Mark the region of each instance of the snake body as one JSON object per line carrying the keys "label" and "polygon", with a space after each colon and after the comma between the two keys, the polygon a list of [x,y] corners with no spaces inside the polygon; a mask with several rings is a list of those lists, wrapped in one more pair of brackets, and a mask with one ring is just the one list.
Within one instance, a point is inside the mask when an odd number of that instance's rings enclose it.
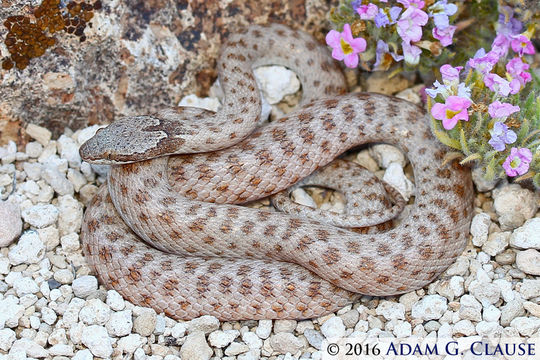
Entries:
{"label": "snake body", "polygon": [[[317,317],[336,310],[364,294],[380,296],[398,294],[420,288],[431,282],[454,261],[464,248],[472,213],[473,190],[469,171],[454,163],[442,165],[447,149],[432,136],[425,112],[415,105],[403,100],[378,94],[360,93],[344,95],[344,78],[325,50],[308,35],[281,25],[257,26],[242,33],[232,35],[222,49],[218,69],[225,96],[223,108],[216,113],[190,108],[167,110],[154,115],[126,118],[115,122],[81,147],[81,155],[87,161],[113,164],[107,185],[102,187],[86,211],[82,231],[83,249],[90,265],[101,281],[134,303],[151,307],[176,319],[189,319],[208,314],[223,320],[258,319],[299,319]],[[362,233],[304,217],[301,212],[289,214],[234,205],[278,193],[326,165],[348,149],[372,142],[383,142],[396,145],[408,156],[413,168],[416,186],[415,202],[408,216],[398,225],[385,231]],[[260,100],[251,67],[269,63],[285,65],[299,74],[304,91],[302,106],[278,120],[255,130],[260,110]],[[369,218],[386,216],[391,210],[378,206],[366,208],[355,213]],[[365,199],[377,199],[388,205],[378,190],[364,192]],[[361,184],[372,190],[375,180],[364,177]]]}

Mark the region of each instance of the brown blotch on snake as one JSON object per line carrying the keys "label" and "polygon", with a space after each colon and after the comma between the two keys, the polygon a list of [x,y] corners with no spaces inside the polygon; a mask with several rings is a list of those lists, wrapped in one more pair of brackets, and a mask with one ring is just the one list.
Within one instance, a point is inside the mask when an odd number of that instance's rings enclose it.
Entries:
{"label": "brown blotch on snake", "polygon": [[[112,164],[108,185],[101,188],[86,212],[82,232],[83,248],[88,262],[100,281],[138,305],[149,306],[176,319],[189,319],[208,314],[223,320],[292,318],[298,319],[317,317],[336,310],[358,298],[359,294],[382,296],[404,293],[425,286],[448,267],[463,250],[472,214],[472,184],[469,172],[454,163],[441,165],[448,150],[431,135],[428,118],[422,109],[403,100],[378,94],[361,93],[344,95],[345,79],[325,48],[303,32],[280,38],[278,32],[291,33],[287,27],[273,24],[267,27],[255,26],[242,34],[233,34],[223,46],[217,67],[225,98],[218,113],[190,108],[167,109],[153,115],[119,119],[81,147],[81,156],[87,161]],[[292,208],[294,215],[233,205],[280,192],[325,166],[348,149],[374,142],[386,142],[400,147],[410,159],[416,181],[415,203],[407,216],[394,228],[390,221],[374,225],[373,218],[381,215],[391,219],[401,203],[384,184],[370,178],[366,195],[374,191],[375,212],[366,218],[368,223],[365,227],[344,229],[330,223],[351,222],[348,215],[361,224],[363,211],[374,207],[360,197],[343,218],[336,216],[331,221],[310,217],[316,209]],[[257,130],[261,102],[251,67],[265,64],[285,65],[297,73],[303,86],[301,106],[284,117]],[[308,52],[312,65],[308,66],[304,58]],[[345,175],[343,184],[355,183]],[[315,176],[326,177],[321,169]],[[120,234],[110,240],[109,233]]]}

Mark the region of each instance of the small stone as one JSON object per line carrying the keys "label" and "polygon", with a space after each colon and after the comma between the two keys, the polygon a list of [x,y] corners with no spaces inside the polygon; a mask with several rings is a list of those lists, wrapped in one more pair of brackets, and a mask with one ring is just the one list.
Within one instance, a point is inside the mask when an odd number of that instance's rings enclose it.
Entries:
{"label": "small stone", "polygon": [[412,291],[403,295],[399,297],[399,303],[403,304],[405,307],[405,311],[411,311],[415,303],[419,301],[419,296],[415,293],[417,292]]}
{"label": "small stone", "polygon": [[481,305],[487,306],[490,304],[495,304],[499,300],[500,296],[500,288],[495,284],[476,281],[472,281],[469,287],[469,292],[478,300],[483,304]]}
{"label": "small stone", "polygon": [[48,144],[51,138],[52,134],[49,130],[43,127],[33,124],[28,124],[28,125],[25,130],[27,135],[36,140],[42,145],[44,146]]}
{"label": "small stone", "polygon": [[322,334],[328,339],[336,337],[340,338],[345,336],[345,331],[346,329],[341,318],[336,316],[330,318],[323,323],[320,328]]}
{"label": "small stone", "polygon": [[128,334],[130,335],[120,338],[117,343],[117,348],[121,351],[125,353],[131,354],[135,352],[140,347],[147,343],[147,339],[143,337],[138,334]]}
{"label": "small stone", "polygon": [[43,150],[43,147],[39,142],[33,141],[32,142],[28,142],[25,147],[25,153],[31,158],[38,158],[41,154]]}
{"label": "small stone", "polygon": [[415,187],[413,183],[406,177],[401,166],[397,163],[393,162],[388,165],[384,174],[383,179],[385,181],[389,184],[396,188],[405,199],[407,201],[413,195],[415,191]]}
{"label": "small stone", "polygon": [[316,209],[317,205],[313,199],[306,191],[301,188],[297,188],[291,192],[291,199],[298,204],[310,207]]}
{"label": "small stone", "polygon": [[140,315],[135,318],[133,325],[134,332],[146,337],[151,335],[154,331],[156,324],[157,319],[156,318],[156,312],[152,309],[145,309]]}
{"label": "small stone", "polygon": [[476,332],[475,327],[473,324],[470,320],[466,319],[467,320],[462,320],[453,325],[453,334],[460,334],[466,336],[470,336],[475,334]]}
{"label": "small stone", "polygon": [[489,228],[491,221],[490,216],[486,213],[479,213],[473,217],[471,224],[470,231],[472,238],[472,243],[476,246],[480,247],[487,241]]}
{"label": "small stone", "polygon": [[520,249],[535,249],[540,250],[540,218],[537,217],[527,220],[524,225],[514,230],[510,238],[510,246]]}
{"label": "small stone", "polygon": [[540,275],[540,251],[533,249],[527,249],[529,250],[521,251],[517,252],[516,257],[516,266],[522,271],[527,274],[534,275]]}
{"label": "small stone", "polygon": [[242,336],[242,340],[247,344],[250,349],[259,349],[263,346],[263,342],[255,333],[251,332],[245,332]]}
{"label": "small stone", "polygon": [[411,314],[413,318],[419,318],[425,320],[435,320],[440,318],[447,309],[447,299],[439,295],[428,295],[423,298],[417,303],[413,306]]}
{"label": "small stone", "polygon": [[75,233],[71,233],[60,238],[60,242],[63,250],[67,252],[73,252],[79,249],[80,245],[79,240],[79,236]]}
{"label": "small stone", "polygon": [[93,360],[93,357],[91,352],[87,349],[83,349],[76,352],[72,359],[73,360]]}
{"label": "small stone", "polygon": [[21,350],[25,352],[27,356],[34,358],[44,358],[49,355],[48,351],[34,341],[30,339],[26,338],[22,338],[15,341],[11,346],[10,353],[14,353]]}
{"label": "small stone", "polygon": [[540,318],[540,304],[528,301],[525,301],[523,304],[524,309],[526,310],[532,315],[536,317]]}
{"label": "small stone", "polygon": [[41,310],[42,317],[41,315],[41,317],[44,322],[49,325],[53,325],[56,321],[57,320],[57,316],[55,312],[51,309],[47,307],[43,307]]}
{"label": "small stone", "polygon": [[10,349],[13,343],[16,339],[16,334],[13,330],[9,329],[1,329],[0,332],[0,350],[7,351]]}
{"label": "small stone", "polygon": [[499,319],[501,315],[501,311],[497,307],[493,305],[489,305],[488,307],[484,308],[483,313],[483,320],[487,322],[497,322]]}
{"label": "small stone", "polygon": [[27,178],[31,180],[37,181],[41,179],[41,173],[42,165],[39,163],[30,163],[26,162],[24,163],[23,164],[23,168],[26,174],[27,174]]}
{"label": "small stone", "polygon": [[295,330],[297,323],[295,320],[276,320],[274,323],[274,331],[275,333],[282,332],[292,332]]}
{"label": "small stone", "polygon": [[225,355],[230,356],[235,356],[245,352],[249,351],[249,347],[245,344],[240,343],[236,342],[232,342],[225,350]]}
{"label": "small stone", "polygon": [[99,299],[91,299],[86,302],[84,307],[81,308],[79,315],[80,320],[86,324],[91,325],[105,325],[109,319],[111,315],[111,311],[109,307]]}
{"label": "small stone", "polygon": [[190,94],[183,97],[179,102],[178,106],[186,106],[200,108],[213,111],[217,111],[220,105],[220,103],[218,99],[214,97],[201,98],[194,94]]}
{"label": "small stone", "polygon": [[172,336],[177,339],[183,338],[186,332],[187,328],[187,327],[185,323],[178,323],[174,325],[174,326],[171,330],[171,336]]}
{"label": "small stone", "polygon": [[496,187],[500,180],[501,179],[487,180],[484,177],[484,172],[481,167],[474,167],[471,173],[472,173],[472,179],[475,185],[476,185],[476,189],[480,192],[486,192],[491,190],[495,188],[495,185]]}
{"label": "small stone", "polygon": [[523,306],[523,302],[519,300],[511,300],[501,308],[501,314],[500,323],[502,326],[506,326],[510,325],[511,321],[516,318],[525,314],[525,311]]}
{"label": "small stone", "polygon": [[291,333],[276,333],[269,338],[269,343],[272,349],[279,354],[286,354],[288,353],[295,354],[303,347],[304,343],[298,338]]}
{"label": "small stone", "polygon": [[9,246],[21,233],[22,227],[21,213],[19,205],[17,203],[9,201],[0,201],[0,229],[3,229],[0,232],[0,248]]}
{"label": "small stone", "polygon": [[528,279],[524,279],[521,285],[520,292],[524,299],[529,299],[533,298],[540,297],[540,279],[533,279],[535,280]]}
{"label": "small stone", "polygon": [[107,305],[109,305],[112,310],[117,311],[123,310],[125,306],[125,304],[124,300],[120,294],[115,290],[109,290],[107,293],[107,297],[106,301]]}
{"label": "small stone", "polygon": [[205,338],[205,334],[203,331],[195,330],[188,335],[185,341],[180,350],[180,355],[182,359],[205,360],[209,360],[213,353],[212,349],[208,345]]}
{"label": "small stone", "polygon": [[189,333],[195,331],[201,331],[205,334],[207,334],[218,329],[220,324],[218,319],[213,316],[205,315],[198,318],[192,320],[188,323],[187,330]]}
{"label": "small stone", "polygon": [[56,344],[54,345],[48,349],[49,353],[49,355],[56,356],[73,356],[73,346],[66,344]]}
{"label": "small stone", "polygon": [[60,283],[63,284],[71,284],[74,278],[74,275],[72,269],[59,269],[61,270],[57,270],[54,274],[54,279]]}
{"label": "small stone", "polygon": [[59,212],[58,225],[61,235],[66,235],[71,233],[75,233],[79,232],[81,227],[83,214],[83,209],[82,205],[74,198],[70,195],[63,196],[58,196],[58,208]]}
{"label": "small stone", "polygon": [[58,246],[60,242],[60,238],[59,231],[56,227],[52,226],[51,226],[36,230],[39,236],[39,237],[45,245],[46,246],[46,250],[49,251],[53,250]]}
{"label": "small stone", "polygon": [[22,211],[22,216],[25,222],[38,229],[46,227],[53,224],[57,221],[59,215],[59,211],[54,205],[50,204],[39,204],[28,208]]}
{"label": "small stone", "polygon": [[258,320],[258,325],[255,332],[256,332],[257,336],[262,339],[266,339],[270,336],[272,329],[272,320]]}
{"label": "small stone", "polygon": [[490,322],[482,321],[477,324],[475,328],[477,334],[484,337],[493,338],[498,335],[500,336],[500,335],[502,331],[502,326],[501,326],[496,322]]}
{"label": "small stone", "polygon": [[79,192],[81,188],[85,185],[86,185],[87,181],[84,175],[78,171],[71,168],[69,168],[67,174],[67,178],[72,184],[74,188],[75,192]]}
{"label": "small stone", "polygon": [[483,306],[476,300],[474,296],[470,295],[463,295],[460,300],[459,315],[460,319],[466,319],[476,321],[481,321],[482,319],[481,311]]}
{"label": "small stone", "polygon": [[507,230],[511,230],[521,226],[525,221],[533,217],[536,212],[538,207],[535,193],[529,190],[523,188],[517,184],[510,184],[496,189],[493,191],[494,203],[494,208],[499,218],[499,222],[503,231]]}
{"label": "small stone", "polygon": [[457,258],[456,262],[447,269],[445,273],[450,276],[452,276],[457,275],[462,276],[466,275],[469,268],[469,260],[467,257],[461,256]]}
{"label": "small stone", "polygon": [[71,182],[67,179],[65,175],[56,169],[51,166],[45,166],[42,170],[41,175],[44,180],[52,187],[57,194],[62,195],[70,195],[74,193],[74,188]]}
{"label": "small stone", "polygon": [[405,306],[402,304],[384,300],[379,303],[379,305],[376,309],[376,315],[382,315],[385,319],[389,320],[396,319],[401,319],[401,320],[405,319]]}
{"label": "small stone", "polygon": [[93,355],[98,357],[105,358],[109,357],[113,352],[112,344],[105,327],[97,325],[92,325],[84,328],[82,335],[82,343],[91,351]]}
{"label": "small stone", "polygon": [[353,328],[356,324],[357,323],[359,318],[359,314],[358,311],[354,310],[350,310],[343,314],[338,316],[343,320],[344,325],[348,328]]}
{"label": "small stone", "polygon": [[300,83],[295,73],[288,69],[282,66],[260,66],[255,69],[254,72],[258,85],[269,104],[277,104],[287,95],[296,93],[300,88]]}
{"label": "small stone", "polygon": [[404,168],[407,162],[404,155],[399,149],[394,146],[386,144],[378,144],[369,148],[369,153],[382,169],[387,169],[392,163],[396,163],[399,167]]}
{"label": "small stone", "polygon": [[110,317],[106,324],[106,327],[110,335],[116,337],[121,337],[130,334],[133,326],[132,315],[132,310],[123,310],[125,311],[113,312]]}
{"label": "small stone", "polygon": [[78,169],[81,164],[81,158],[79,154],[79,145],[75,143],[75,141],[69,137],[65,135],[61,135],[57,141],[58,151],[61,157],[62,158],[67,160],[70,167]]}
{"label": "small stone", "polygon": [[9,260],[12,265],[18,265],[24,263],[28,264],[32,264],[37,263],[42,260],[45,254],[45,247],[39,237],[37,232],[32,230],[28,230],[22,234],[20,238],[18,243],[9,251],[8,256]]}
{"label": "small stone", "polygon": [[98,288],[98,282],[96,277],[88,275],[85,275],[73,280],[72,287],[74,295],[80,298],[85,298],[92,294],[96,292]]}
{"label": "small stone", "polygon": [[530,317],[517,317],[511,321],[510,326],[514,327],[522,336],[531,337],[540,327],[540,318]]}
{"label": "small stone", "polygon": [[379,170],[379,167],[376,161],[371,156],[368,149],[359,152],[356,157],[355,162],[366,168],[368,170],[373,173]]}
{"label": "small stone", "polygon": [[309,344],[318,350],[322,349],[321,348],[322,343],[324,340],[324,336],[320,333],[322,332],[312,329],[306,329],[304,332],[304,336],[305,336]]}
{"label": "small stone", "polygon": [[405,321],[399,321],[394,327],[393,331],[394,335],[398,338],[405,338],[411,336],[412,332],[412,327],[410,323]]}
{"label": "small stone", "polygon": [[497,255],[496,254],[495,260],[498,264],[503,265],[509,265],[514,263],[515,261],[516,255],[514,251],[510,249],[508,249],[503,252]]}
{"label": "small stone", "polygon": [[27,294],[33,294],[38,292],[39,291],[39,287],[34,279],[33,279],[29,277],[21,277],[13,282],[13,287],[18,297],[21,297]]}
{"label": "small stone", "polygon": [[219,348],[223,348],[229,345],[234,339],[240,335],[240,332],[237,330],[227,330],[223,331],[217,330],[209,334],[208,339],[211,346]]}

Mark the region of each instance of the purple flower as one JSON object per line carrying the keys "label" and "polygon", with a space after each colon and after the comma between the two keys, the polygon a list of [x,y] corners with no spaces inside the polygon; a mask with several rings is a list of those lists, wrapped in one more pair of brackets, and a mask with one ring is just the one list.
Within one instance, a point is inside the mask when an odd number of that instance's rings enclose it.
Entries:
{"label": "purple flower", "polygon": [[430,14],[433,18],[435,26],[440,29],[444,29],[449,26],[449,16],[456,14],[458,7],[454,4],[447,4],[447,0],[440,0],[428,8]]}
{"label": "purple flower", "polygon": [[520,110],[520,106],[515,106],[509,103],[502,103],[499,101],[495,101],[489,105],[488,110],[489,113],[492,118],[501,118],[506,117]]}
{"label": "purple flower", "polygon": [[335,30],[331,30],[326,37],[326,43],[333,48],[332,55],[333,58],[340,61],[343,60],[346,66],[350,68],[355,68],[358,64],[358,53],[365,51],[366,47],[366,40],[360,37],[358,38],[353,38],[349,24],[345,24],[343,31],[341,33]]}
{"label": "purple flower", "polygon": [[455,68],[448,64],[446,64],[441,66],[440,71],[443,81],[447,81],[451,82],[455,81],[459,81],[459,75],[460,71],[464,68],[461,66],[455,67]]}
{"label": "purple flower", "polygon": [[521,58],[517,57],[508,62],[506,66],[507,73],[513,80],[517,79],[520,83],[521,86],[524,86],[527,82],[531,81],[532,77],[530,73],[526,71],[530,68],[529,64],[523,62]]}
{"label": "purple flower", "polygon": [[491,138],[488,142],[496,151],[505,151],[505,144],[511,144],[515,142],[517,138],[516,132],[509,130],[508,126],[501,122],[496,122],[494,125],[492,130],[490,130]]}
{"label": "purple flower", "polygon": [[522,23],[517,19],[513,18],[514,12],[512,8],[508,6],[500,7],[500,12],[498,21],[497,32],[498,34],[502,34],[510,37],[516,35],[520,33],[522,28]]}
{"label": "purple flower", "polygon": [[495,54],[500,57],[504,57],[507,55],[510,44],[510,38],[506,35],[502,34],[498,34],[493,41],[492,44],[491,52]]}
{"label": "purple flower", "polygon": [[493,73],[488,73],[490,74],[485,75],[484,80],[485,85],[492,91],[497,93],[503,96],[508,96],[508,94],[515,94],[520,91],[520,86],[519,82],[510,82],[502,78],[498,75]]}
{"label": "purple flower", "polygon": [[442,121],[443,127],[447,130],[453,129],[459,120],[468,121],[469,117],[467,110],[472,103],[469,99],[464,98],[456,96],[449,96],[446,100],[445,104],[439,103],[435,103],[431,109],[431,113],[434,118]]}
{"label": "purple flower", "polygon": [[484,74],[488,73],[492,70],[494,66],[499,60],[499,56],[495,53],[491,51],[486,54],[484,48],[480,48],[476,53],[473,58],[468,61],[467,64],[469,66]]}
{"label": "purple flower", "polygon": [[408,64],[413,65],[417,65],[419,62],[420,57],[422,50],[417,46],[413,45],[408,42],[403,41],[402,44],[403,53],[405,62]]}
{"label": "purple flower", "polygon": [[401,16],[400,20],[397,23],[397,32],[405,42],[416,42],[420,40],[422,36],[422,28],[427,22],[429,17],[425,12],[419,9],[413,7],[409,7]]}
{"label": "purple flower", "polygon": [[444,47],[451,45],[453,41],[453,36],[455,31],[457,27],[455,26],[447,26],[447,27],[443,29],[439,28],[434,28],[432,29],[432,33],[434,38],[440,41],[441,45]]}
{"label": "purple flower", "polygon": [[395,54],[394,52],[390,52],[388,44],[383,41],[379,39],[377,43],[376,54],[376,60],[373,66],[374,69],[381,69],[385,70],[389,68],[392,62],[392,59],[397,62],[403,60],[403,56]]}
{"label": "purple flower", "polygon": [[525,174],[529,169],[529,165],[532,160],[532,153],[529,149],[525,148],[519,148],[512,147],[510,155],[506,159],[502,165],[508,176],[512,177]]}
{"label": "purple flower", "polygon": [[523,54],[532,54],[536,53],[534,47],[529,39],[529,38],[524,35],[517,35],[511,42],[511,46],[514,51],[520,55],[518,56],[523,56]]}
{"label": "purple flower", "polygon": [[374,20],[375,24],[378,28],[383,27],[390,24],[394,24],[397,20],[403,8],[395,6],[397,7],[393,7],[389,10],[381,8],[380,8],[378,13],[375,16]]}
{"label": "purple flower", "polygon": [[369,3],[371,4],[365,5],[360,5],[360,6],[356,8],[357,13],[359,14],[361,19],[366,20],[370,20],[374,19],[374,18],[378,12],[378,8],[376,5]]}

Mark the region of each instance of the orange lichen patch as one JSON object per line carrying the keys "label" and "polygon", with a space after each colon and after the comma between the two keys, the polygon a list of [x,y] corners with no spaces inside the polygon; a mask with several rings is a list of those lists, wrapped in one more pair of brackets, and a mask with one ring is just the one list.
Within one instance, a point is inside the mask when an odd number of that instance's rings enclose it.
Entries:
{"label": "orange lichen patch", "polygon": [[78,37],[81,43],[85,40],[84,30],[87,24],[93,18],[93,11],[101,9],[101,1],[97,0],[93,4],[71,1],[64,7],[59,0],[44,0],[41,5],[33,10],[33,16],[19,15],[8,17],[4,23],[8,31],[5,41],[5,44],[11,56],[3,60],[2,65],[2,69],[9,70],[15,66],[21,70],[27,67],[31,59],[42,56],[48,48],[53,46],[57,41],[52,35],[57,32],[61,31],[65,31]]}

